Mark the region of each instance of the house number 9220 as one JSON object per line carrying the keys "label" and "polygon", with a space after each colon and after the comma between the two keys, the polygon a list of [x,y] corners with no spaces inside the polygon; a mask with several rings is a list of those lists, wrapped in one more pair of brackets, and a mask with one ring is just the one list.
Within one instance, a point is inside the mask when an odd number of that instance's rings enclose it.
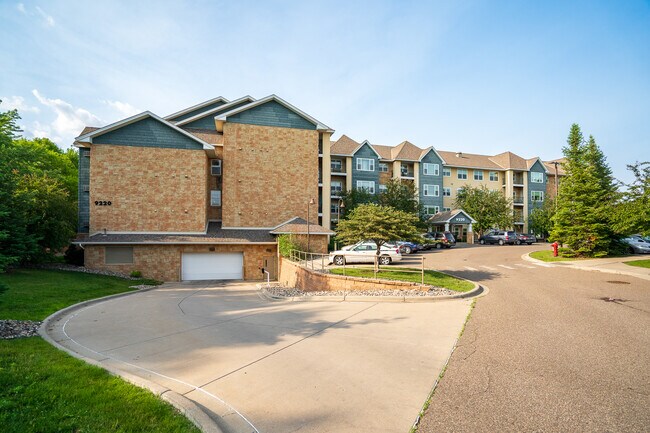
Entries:
{"label": "house number 9220", "polygon": [[111,206],[112,204],[112,202],[110,201],[96,201],[93,203],[97,206]]}

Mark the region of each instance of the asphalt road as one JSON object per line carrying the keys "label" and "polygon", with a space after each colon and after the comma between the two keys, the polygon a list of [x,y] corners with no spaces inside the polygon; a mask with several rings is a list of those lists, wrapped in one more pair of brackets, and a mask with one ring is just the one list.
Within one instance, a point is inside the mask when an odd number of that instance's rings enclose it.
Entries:
{"label": "asphalt road", "polygon": [[547,245],[531,246],[478,246],[425,253],[427,267],[442,270],[480,282],[490,288],[488,296],[479,298],[470,320],[442,380],[420,425],[419,432],[527,432],[531,431],[558,432],[650,432],[650,282],[632,277],[569,269],[558,266],[537,266],[520,259],[523,253],[543,248]]}

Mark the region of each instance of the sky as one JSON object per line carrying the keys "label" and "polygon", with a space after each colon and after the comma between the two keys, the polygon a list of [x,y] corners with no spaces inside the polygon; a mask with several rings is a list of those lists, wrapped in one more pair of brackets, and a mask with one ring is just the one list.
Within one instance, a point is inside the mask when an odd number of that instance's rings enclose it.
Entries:
{"label": "sky", "polygon": [[103,126],[147,109],[162,116],[220,95],[232,100],[248,94],[258,99],[274,93],[336,130],[335,139],[343,133],[358,141],[395,146],[406,139],[419,147],[479,154],[497,154],[508,150],[527,158],[538,156],[545,160],[560,158],[572,123],[579,123],[586,138],[593,134],[618,179],[633,180],[625,165],[650,159],[650,2],[646,1],[339,1],[85,1],[0,1],[0,111],[18,108],[25,137],[45,136],[67,149],[84,126]]}

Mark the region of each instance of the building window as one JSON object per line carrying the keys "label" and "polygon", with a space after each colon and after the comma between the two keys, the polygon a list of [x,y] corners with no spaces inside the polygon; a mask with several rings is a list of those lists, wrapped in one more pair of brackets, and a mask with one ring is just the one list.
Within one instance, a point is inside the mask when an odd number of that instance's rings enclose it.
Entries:
{"label": "building window", "polygon": [[425,184],[423,186],[423,196],[427,196],[438,197],[439,195],[439,185],[435,185]]}
{"label": "building window", "polygon": [[331,162],[331,171],[336,172],[342,172],[342,161],[340,160],[332,159]]}
{"label": "building window", "polygon": [[359,190],[364,190],[369,193],[371,194],[375,194],[375,182],[373,181],[357,181],[356,184],[356,189]]}
{"label": "building window", "polygon": [[379,189],[379,193],[385,193],[387,190],[387,186],[384,184],[380,184],[378,188]]}
{"label": "building window", "polygon": [[431,175],[438,176],[439,174],[439,164],[425,163],[423,163],[423,174],[426,175]]}
{"label": "building window", "polygon": [[463,191],[464,188],[460,187],[462,188],[458,188],[457,187],[456,192],[457,197],[461,191]]}
{"label": "building window", "polygon": [[449,207],[443,207],[443,212],[451,211],[451,208]]}
{"label": "building window", "polygon": [[474,170],[473,172],[473,176],[475,181],[483,181],[484,176],[484,172],[481,170]]}
{"label": "building window", "polygon": [[544,173],[535,172],[531,172],[530,174],[531,178],[531,183],[544,183]]}
{"label": "building window", "polygon": [[105,246],[105,265],[129,264],[133,264],[133,247],[115,246]]}
{"label": "building window", "polygon": [[490,171],[489,174],[489,180],[492,181],[498,181],[499,179],[498,172],[494,171]]}
{"label": "building window", "polygon": [[338,196],[342,191],[342,182],[340,181],[331,181],[331,194],[335,196]]}
{"label": "building window", "polygon": [[451,188],[447,187],[443,187],[443,197],[450,197],[451,195]]}
{"label": "building window", "polygon": [[216,176],[221,175],[222,173],[222,169],[221,163],[222,161],[218,159],[212,159],[211,162],[211,175]]}
{"label": "building window", "polygon": [[384,163],[379,163],[379,171],[382,172],[387,172],[389,171],[388,166],[388,164]]}
{"label": "building window", "polygon": [[375,171],[375,160],[370,158],[357,158],[356,161],[356,167],[358,171]]}
{"label": "building window", "polygon": [[542,191],[531,191],[531,198],[532,202],[540,202],[544,200],[544,192]]}
{"label": "building window", "polygon": [[331,214],[338,214],[339,210],[340,210],[339,205],[338,203],[332,203],[331,206]]}
{"label": "building window", "polygon": [[443,176],[446,177],[451,177],[451,168],[445,167],[443,167]]}
{"label": "building window", "polygon": [[439,206],[426,206],[426,205],[424,206],[425,214],[429,215],[433,215],[439,212]]}
{"label": "building window", "polygon": [[466,169],[458,169],[457,172],[457,178],[462,180],[466,180],[468,177],[468,170]]}
{"label": "building window", "polygon": [[221,206],[221,191],[219,190],[211,190],[210,195],[210,205],[214,207]]}

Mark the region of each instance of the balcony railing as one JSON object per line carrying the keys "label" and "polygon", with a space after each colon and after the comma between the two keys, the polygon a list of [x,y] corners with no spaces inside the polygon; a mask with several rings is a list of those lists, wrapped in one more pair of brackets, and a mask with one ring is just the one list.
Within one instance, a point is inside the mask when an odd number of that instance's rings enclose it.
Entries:
{"label": "balcony railing", "polygon": [[401,170],[401,177],[414,177],[414,172],[412,171],[405,170]]}
{"label": "balcony railing", "polygon": [[513,178],[513,184],[516,185],[523,185],[524,183],[524,179],[523,175],[514,175]]}
{"label": "balcony railing", "polygon": [[524,202],[524,197],[518,196],[514,196],[513,199],[513,203],[516,204],[523,204]]}

